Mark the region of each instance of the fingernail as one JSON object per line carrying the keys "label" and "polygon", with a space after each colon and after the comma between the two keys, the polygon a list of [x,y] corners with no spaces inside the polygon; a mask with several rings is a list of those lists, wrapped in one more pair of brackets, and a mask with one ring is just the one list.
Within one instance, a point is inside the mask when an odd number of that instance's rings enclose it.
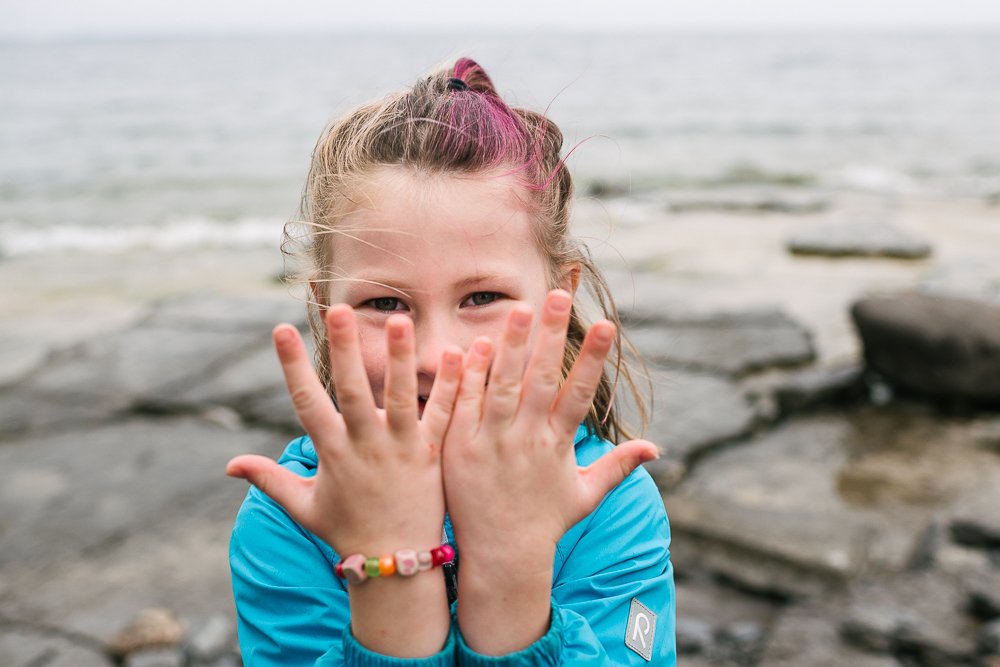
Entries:
{"label": "fingernail", "polygon": [[598,342],[607,343],[613,340],[614,336],[614,326],[599,326],[595,328],[594,334]]}
{"label": "fingernail", "polygon": [[569,311],[572,303],[572,299],[568,294],[562,293],[555,293],[550,296],[549,307],[553,312],[562,314]]}
{"label": "fingernail", "polygon": [[443,364],[450,367],[454,367],[460,364],[462,359],[462,355],[452,350],[449,350],[443,353]]}
{"label": "fingernail", "polygon": [[293,336],[291,329],[286,326],[280,325],[274,329],[273,336],[275,341],[282,344],[290,342],[292,340]]}
{"label": "fingernail", "polygon": [[481,356],[486,356],[490,353],[492,346],[491,342],[487,340],[478,340],[473,344],[473,348],[476,353]]}
{"label": "fingernail", "polygon": [[532,313],[528,310],[514,310],[511,314],[511,321],[516,327],[523,328],[529,326],[532,318]]}

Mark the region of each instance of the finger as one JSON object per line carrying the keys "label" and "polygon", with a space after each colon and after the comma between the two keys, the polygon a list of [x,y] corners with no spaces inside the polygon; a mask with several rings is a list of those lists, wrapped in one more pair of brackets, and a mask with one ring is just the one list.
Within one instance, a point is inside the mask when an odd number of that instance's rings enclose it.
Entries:
{"label": "finger", "polygon": [[428,436],[433,444],[441,444],[449,427],[462,375],[462,354],[460,348],[454,347],[444,351],[422,416],[422,421],[426,426]]}
{"label": "finger", "polygon": [[541,320],[536,342],[525,374],[523,396],[520,413],[529,418],[536,417],[547,417],[551,409],[562,379],[564,354],[567,329],[569,323],[572,304],[572,296],[564,290],[553,290],[547,297],[543,306]]}
{"label": "finger", "polygon": [[296,328],[289,324],[279,324],[273,331],[272,336],[294,410],[306,431],[317,446],[318,454],[322,451],[321,443],[337,441],[336,435],[342,427],[342,422],[326,391],[316,374],[304,344]]}
{"label": "finger", "polygon": [[375,422],[376,408],[369,381],[364,367],[354,311],[346,304],[338,304],[331,307],[326,315],[326,324],[328,340],[330,347],[330,368],[338,407],[348,430],[353,436],[362,435],[373,427]]}
{"label": "finger", "polygon": [[475,340],[467,353],[458,391],[451,423],[448,429],[449,442],[456,440],[467,441],[477,431],[482,418],[482,411],[484,388],[493,352],[492,340],[485,337],[480,337]]}
{"label": "finger", "polygon": [[495,426],[508,424],[515,414],[521,399],[522,382],[529,351],[528,344],[531,330],[532,310],[527,304],[516,304],[510,311],[490,372],[483,408],[484,422]]}
{"label": "finger", "polygon": [[557,432],[570,439],[590,410],[596,390],[601,380],[605,360],[611,348],[615,335],[615,326],[607,321],[601,321],[594,324],[587,333],[579,354],[556,399],[549,422]]}
{"label": "finger", "polygon": [[417,424],[418,413],[416,363],[412,320],[404,315],[393,315],[386,321],[386,329],[388,361],[386,368],[384,392],[384,406],[389,427],[396,432],[402,434],[415,431]]}
{"label": "finger", "polygon": [[642,463],[658,458],[659,452],[655,444],[644,440],[633,440],[618,445],[609,452],[590,465],[581,470],[581,476],[586,486],[585,501],[588,507],[582,508],[585,515],[593,511],[608,493],[620,483],[637,467]]}
{"label": "finger", "polygon": [[226,474],[232,477],[245,479],[281,506],[295,519],[301,523],[308,517],[308,506],[313,480],[296,474],[267,457],[255,455],[245,455],[234,458],[227,464]]}

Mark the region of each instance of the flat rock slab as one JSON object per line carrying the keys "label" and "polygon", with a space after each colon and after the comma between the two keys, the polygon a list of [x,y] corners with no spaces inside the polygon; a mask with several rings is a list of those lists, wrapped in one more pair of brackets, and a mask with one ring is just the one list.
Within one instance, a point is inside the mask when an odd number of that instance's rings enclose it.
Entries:
{"label": "flat rock slab", "polygon": [[739,375],[764,368],[802,365],[815,359],[815,352],[809,332],[783,313],[776,311],[754,311],[745,313],[722,313],[671,318],[662,316],[658,320],[634,322],[629,327],[629,336],[638,349],[646,358],[660,363],[733,375]]}
{"label": "flat rock slab", "polygon": [[246,489],[244,484],[224,476],[225,463],[232,457],[244,453],[264,452],[274,456],[285,443],[270,432],[255,430],[230,430],[192,417],[163,419],[130,419],[122,423],[20,439],[0,445],[0,566],[19,563],[34,567],[77,557],[113,544],[162,516],[177,516],[196,511],[200,504],[219,489],[225,489],[234,511]]}
{"label": "flat rock slab", "polygon": [[921,656],[919,664],[945,665],[958,664],[974,664],[979,626],[972,618],[962,612],[965,606],[963,587],[958,577],[948,576],[941,572],[906,573],[887,579],[859,583],[853,586],[851,603],[844,613],[840,625],[840,637],[860,650],[901,655]]}
{"label": "flat rock slab", "polygon": [[176,610],[189,628],[201,627],[210,617],[233,615],[227,548],[233,519],[247,491],[247,483],[224,476],[225,461],[238,454],[255,453],[276,457],[287,443],[283,437],[264,430],[230,430],[189,416],[152,419],[130,419],[124,423],[10,442],[0,446],[0,618],[81,635],[99,643],[107,642],[140,611],[153,605]]}
{"label": "flat rock slab", "polygon": [[915,293],[903,293],[862,299],[852,306],[851,314],[863,343],[866,362],[892,384],[902,389],[947,402],[974,402],[1000,406],[1000,305],[983,301]]}
{"label": "flat rock slab", "polygon": [[703,451],[721,443],[734,440],[747,434],[754,424],[755,414],[740,389],[732,382],[716,376],[654,366],[650,371],[653,388],[653,406],[647,437],[658,444],[666,458],[683,462],[688,462]]}
{"label": "flat rock slab", "polygon": [[72,638],[52,633],[50,629],[25,627],[4,627],[0,624],[0,663],[6,667],[112,667],[112,663],[100,649],[99,645],[84,641],[77,641]]}
{"label": "flat rock slab", "polygon": [[977,516],[976,522],[990,521],[987,506],[1000,489],[1000,460],[978,447],[969,424],[942,422],[932,416],[872,410],[850,415],[816,415],[787,422],[765,436],[706,455],[665,500],[675,534],[674,554],[678,562],[719,572],[749,587],[789,596],[829,594],[862,572],[897,572],[905,569],[932,517]]}
{"label": "flat rock slab", "polygon": [[850,256],[873,257],[879,256],[904,259],[918,259],[928,257],[931,253],[932,249],[929,243],[895,226],[884,223],[860,223],[824,224],[794,232],[787,240],[787,249],[794,254],[839,257]]}
{"label": "flat rock slab", "polygon": [[903,663],[899,662],[890,655],[873,653],[855,648],[841,640],[837,624],[831,619],[836,617],[829,609],[808,604],[790,606],[782,613],[773,626],[758,664],[770,667],[902,667]]}
{"label": "flat rock slab", "polygon": [[34,430],[58,428],[77,423],[98,423],[138,407],[148,410],[168,411],[205,402],[231,405],[243,399],[266,394],[284,383],[269,340],[272,327],[282,321],[291,321],[304,330],[304,305],[290,298],[286,300],[224,298],[212,296],[163,302],[134,327],[117,333],[99,336],[54,354],[29,378],[0,392],[0,437]]}
{"label": "flat rock slab", "polygon": [[830,207],[830,197],[815,191],[795,191],[786,189],[746,188],[744,189],[733,189],[694,191],[675,191],[668,195],[667,209],[672,213],[683,213],[711,212],[761,214],[777,213],[784,214],[809,214],[824,211]]}

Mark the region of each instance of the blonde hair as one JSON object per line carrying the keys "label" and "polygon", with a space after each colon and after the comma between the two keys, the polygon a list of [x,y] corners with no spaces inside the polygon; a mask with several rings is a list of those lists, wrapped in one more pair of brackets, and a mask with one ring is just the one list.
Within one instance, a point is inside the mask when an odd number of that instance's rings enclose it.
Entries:
{"label": "blonde hair", "polygon": [[[500,170],[518,174],[533,209],[537,246],[548,267],[549,288],[555,288],[570,267],[579,267],[580,283],[591,296],[597,311],[618,327],[615,345],[585,422],[592,433],[614,442],[633,437],[634,427],[643,430],[647,420],[646,403],[636,381],[637,373],[627,359],[637,357],[621,330],[621,322],[608,286],[585,246],[569,233],[569,209],[573,189],[571,176],[560,154],[564,140],[558,127],[541,113],[508,106],[497,93],[487,73],[475,61],[465,58],[418,81],[413,87],[357,108],[325,129],[314,150],[297,220],[285,226],[284,252],[305,260],[301,278],[309,284],[315,299],[309,304],[309,323],[316,347],[316,371],[333,397],[323,312],[329,305],[329,283],[342,278],[331,265],[331,249],[338,232],[335,221],[357,208],[367,177],[385,166],[404,166],[431,173],[472,175]],[[564,379],[579,354],[588,325],[574,298],[563,362]],[[633,399],[639,425],[624,424],[615,389],[623,384]]]}

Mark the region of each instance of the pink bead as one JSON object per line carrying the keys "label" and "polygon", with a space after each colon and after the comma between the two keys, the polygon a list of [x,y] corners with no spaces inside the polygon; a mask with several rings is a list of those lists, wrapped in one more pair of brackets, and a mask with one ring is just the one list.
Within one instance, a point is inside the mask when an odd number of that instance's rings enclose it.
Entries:
{"label": "pink bead", "polygon": [[414,549],[404,549],[398,551],[394,554],[397,574],[404,576],[411,576],[417,572],[419,568],[417,553]]}
{"label": "pink bead", "polygon": [[439,566],[451,562],[454,557],[454,549],[449,545],[445,544],[431,550],[432,562],[433,566]]}
{"label": "pink bead", "polygon": [[367,580],[368,576],[364,567],[366,559],[364,555],[360,554],[354,554],[344,559],[341,563],[341,569],[343,576],[349,584],[358,584]]}
{"label": "pink bead", "polygon": [[433,566],[433,557],[429,551],[421,551],[417,553],[418,567],[419,572],[430,570]]}

